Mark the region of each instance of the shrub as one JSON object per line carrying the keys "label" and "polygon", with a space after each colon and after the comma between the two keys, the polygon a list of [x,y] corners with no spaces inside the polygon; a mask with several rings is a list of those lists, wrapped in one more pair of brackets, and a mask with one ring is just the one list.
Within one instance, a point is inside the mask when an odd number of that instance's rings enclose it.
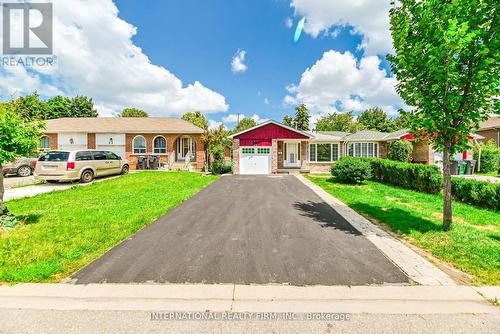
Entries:
{"label": "shrub", "polygon": [[343,157],[331,167],[331,173],[336,181],[344,183],[360,183],[367,179],[371,178],[371,170],[370,163],[367,161],[362,159],[350,157]]}
{"label": "shrub", "polygon": [[[481,146],[480,171],[481,172],[488,173],[498,171],[500,167],[500,148],[498,148],[493,140],[489,140],[486,144],[482,143]],[[474,159],[478,160],[479,156],[479,149],[475,147],[474,152]],[[477,171],[478,164],[476,164],[476,169]]]}
{"label": "shrub", "polygon": [[385,183],[409,189],[433,194],[441,191],[443,179],[441,173],[437,166],[433,165],[414,164],[410,163],[400,162],[377,158],[369,159],[372,169],[373,179]]}
{"label": "shrub", "polygon": [[413,146],[409,141],[405,140],[395,140],[397,141],[393,141],[388,144],[388,158],[391,160],[404,162],[408,162],[411,153],[413,149]]}
{"label": "shrub", "polygon": [[232,172],[233,168],[233,166],[231,162],[227,162],[227,163],[220,161],[217,160],[213,162],[211,166],[211,170],[212,174],[223,174]]}
{"label": "shrub", "polygon": [[452,196],[457,200],[478,206],[493,209],[499,211],[500,209],[500,184],[456,177],[452,179]]}

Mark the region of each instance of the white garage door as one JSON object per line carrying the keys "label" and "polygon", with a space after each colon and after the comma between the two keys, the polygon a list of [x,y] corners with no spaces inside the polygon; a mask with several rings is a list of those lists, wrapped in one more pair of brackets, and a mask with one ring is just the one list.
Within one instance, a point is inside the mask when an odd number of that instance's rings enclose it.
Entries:
{"label": "white garage door", "polygon": [[270,147],[240,147],[240,174],[270,174],[272,169],[272,156]]}
{"label": "white garage door", "polygon": [[118,155],[123,158],[125,158],[125,134],[107,133],[97,133],[96,136],[96,149],[110,151]]}

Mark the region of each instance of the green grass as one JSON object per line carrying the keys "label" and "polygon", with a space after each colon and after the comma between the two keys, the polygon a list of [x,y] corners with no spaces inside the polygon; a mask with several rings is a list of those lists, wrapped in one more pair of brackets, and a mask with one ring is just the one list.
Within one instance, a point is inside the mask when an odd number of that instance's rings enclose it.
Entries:
{"label": "green grass", "polygon": [[176,172],[142,172],[123,176],[119,178],[96,183],[85,187],[75,187],[71,189],[40,195],[35,197],[7,202],[7,208],[25,222],[14,230],[0,232],[0,282],[57,282],[71,274],[101,255],[115,245],[190,197],[202,188],[218,178],[214,176],[205,177],[198,173]]}
{"label": "green grass", "polygon": [[333,182],[328,176],[306,176],[312,181],[359,213],[376,223],[382,223],[411,243],[429,252],[434,256],[451,264],[463,271],[473,275],[473,284],[482,285],[500,285],[500,213],[457,202],[453,204],[453,221],[452,229],[448,232],[442,232],[442,195],[434,195],[398,188],[380,183],[368,181],[361,185],[346,185]]}

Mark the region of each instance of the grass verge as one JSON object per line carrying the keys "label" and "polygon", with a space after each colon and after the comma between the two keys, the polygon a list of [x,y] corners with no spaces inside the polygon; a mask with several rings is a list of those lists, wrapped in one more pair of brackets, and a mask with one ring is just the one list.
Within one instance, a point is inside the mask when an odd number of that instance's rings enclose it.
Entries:
{"label": "grass verge", "polygon": [[452,229],[448,232],[442,232],[442,211],[443,199],[442,195],[433,195],[399,188],[367,180],[363,185],[349,185],[336,183],[328,176],[310,176],[306,177],[373,222],[385,224],[393,231],[411,243],[429,252],[434,256],[453,265],[457,268],[474,276],[473,284],[482,285],[500,285],[500,212],[479,208],[459,202],[453,202],[453,221]]}
{"label": "grass verge", "polygon": [[85,187],[75,187],[70,189],[7,202],[8,209],[22,220],[23,224],[16,229],[0,231],[0,281],[12,283],[19,282],[57,282],[84,266],[124,239],[141,229],[196,193],[202,188],[217,179],[216,175],[205,177],[198,173],[178,172],[143,172],[126,175],[115,179],[95,183]]}

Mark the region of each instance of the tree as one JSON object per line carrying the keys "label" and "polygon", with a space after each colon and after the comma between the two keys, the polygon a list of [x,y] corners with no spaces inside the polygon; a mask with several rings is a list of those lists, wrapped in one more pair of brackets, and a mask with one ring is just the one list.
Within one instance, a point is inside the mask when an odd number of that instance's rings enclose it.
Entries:
{"label": "tree", "polygon": [[337,113],[334,112],[320,118],[316,124],[316,131],[338,131],[349,132],[353,133],[363,129],[363,126],[357,123],[353,120],[353,112]]}
{"label": "tree", "polygon": [[47,100],[44,104],[44,111],[42,119],[53,119],[67,117],[71,117],[71,99],[59,95],[54,97]]}
{"label": "tree", "polygon": [[22,117],[26,119],[44,119],[45,110],[45,106],[44,102],[40,100],[38,93],[36,91],[29,95],[24,96],[20,97],[13,102],[8,102],[13,104],[16,112]]}
{"label": "tree", "polygon": [[242,118],[234,130],[234,132],[239,132],[255,126],[257,125],[256,121],[254,119],[248,118]]}
{"label": "tree", "polygon": [[392,125],[387,115],[381,108],[375,107],[376,108],[367,109],[361,113],[357,120],[357,122],[365,128],[369,130],[379,131],[384,132],[392,132]]}
{"label": "tree", "polygon": [[288,115],[285,115],[283,119],[283,124],[288,126],[292,127],[294,126],[294,122],[292,117]]}
{"label": "tree", "polygon": [[403,109],[399,109],[399,116],[393,119],[391,123],[392,123],[392,131],[400,130],[402,129],[409,128],[411,124],[411,113],[407,112],[406,113]]}
{"label": "tree", "polygon": [[308,131],[310,128],[309,122],[310,120],[310,116],[307,108],[305,104],[300,104],[300,105],[296,107],[296,111],[295,116],[293,123],[294,123],[294,127],[299,130]]}
{"label": "tree", "polygon": [[140,109],[134,108],[126,108],[122,110],[122,111],[119,115],[118,113],[118,117],[149,117],[149,114],[146,112]]}
{"label": "tree", "polygon": [[[15,158],[21,156],[28,156],[37,148],[43,125],[41,122],[23,118],[12,108],[12,105],[6,104],[0,108],[0,171],[3,164],[11,161]],[[3,173],[0,173],[0,216],[4,214],[4,205],[3,201],[4,189],[4,184]]]}
{"label": "tree", "polygon": [[71,99],[70,104],[70,113],[71,117],[97,117],[98,115],[97,110],[94,109],[94,104],[93,99],[85,96],[76,96]]}
{"label": "tree", "polygon": [[212,170],[211,167],[211,156],[213,155],[215,162],[222,164],[224,159],[224,155],[226,148],[231,147],[232,141],[228,136],[230,133],[223,125],[219,125],[219,126],[213,129],[205,131],[201,138],[204,144],[206,155],[207,166],[208,170]]}
{"label": "tree", "polygon": [[203,113],[199,111],[194,111],[196,112],[187,112],[180,118],[191,123],[205,130],[208,130],[208,120]]}
{"label": "tree", "polygon": [[444,193],[443,230],[448,231],[452,223],[451,180],[451,155],[468,147],[468,136],[474,129],[479,127],[479,121],[486,119],[488,111],[499,110],[499,101],[494,98],[499,95],[500,79],[499,69],[498,2],[494,0],[455,0],[451,1],[433,0],[399,0],[390,11],[390,22],[394,48],[397,54],[386,56],[398,81],[396,90],[406,103],[415,109],[411,118],[411,130],[423,136],[427,136],[435,148],[443,152]]}

